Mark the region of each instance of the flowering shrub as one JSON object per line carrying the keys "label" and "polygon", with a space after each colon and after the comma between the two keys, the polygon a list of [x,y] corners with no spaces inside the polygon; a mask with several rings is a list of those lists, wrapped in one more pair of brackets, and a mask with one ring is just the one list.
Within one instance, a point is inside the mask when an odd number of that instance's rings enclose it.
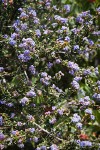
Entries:
{"label": "flowering shrub", "polygon": [[0,103],[0,141],[1,143],[0,148],[1,150],[9,146],[14,145],[24,149],[26,143],[31,143],[33,148],[37,150],[44,150],[48,149],[53,150],[63,150],[70,149],[68,150],[87,149],[94,150],[99,149],[100,129],[100,67],[99,63],[100,49],[100,41],[99,37],[100,33],[99,28],[100,6],[96,9],[94,15],[88,10],[77,15],[77,17],[70,15],[71,11],[71,5],[64,5],[60,6],[59,4],[55,5],[50,0],[44,1],[37,1],[30,1],[22,8],[17,9],[20,13],[17,19],[13,23],[10,32],[12,34],[1,35],[0,40],[1,47],[0,52],[1,57],[0,64],[0,84],[1,82],[0,89],[1,96]]}

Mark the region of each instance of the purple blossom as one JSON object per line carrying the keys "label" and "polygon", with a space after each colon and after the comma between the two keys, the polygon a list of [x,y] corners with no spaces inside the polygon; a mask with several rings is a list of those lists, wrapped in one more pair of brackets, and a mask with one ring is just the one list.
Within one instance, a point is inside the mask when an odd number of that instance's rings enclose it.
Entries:
{"label": "purple blossom", "polygon": [[74,48],[74,50],[78,50],[79,49],[79,45],[75,45]]}
{"label": "purple blossom", "polygon": [[21,12],[20,17],[21,18],[28,18],[28,16],[25,12]]}
{"label": "purple blossom", "polygon": [[95,116],[94,115],[90,115],[91,120],[94,120],[95,118]]}
{"label": "purple blossom", "polygon": [[32,134],[33,133],[35,132],[35,128],[29,128],[29,130]]}
{"label": "purple blossom", "polygon": [[0,133],[0,141],[4,140],[5,139],[5,135],[2,133]]}
{"label": "purple blossom", "polygon": [[73,80],[77,82],[78,82],[83,79],[81,78],[83,77],[80,77],[76,76]]}
{"label": "purple blossom", "polygon": [[49,61],[47,65],[49,69],[53,66],[53,63],[50,62]]}
{"label": "purple blossom", "polygon": [[71,83],[72,87],[76,89],[77,90],[80,88],[79,83],[73,80]]}
{"label": "purple blossom", "polygon": [[72,121],[73,123],[77,123],[82,120],[81,119],[81,118],[76,112],[73,116]]}
{"label": "purple blossom", "polygon": [[40,150],[47,150],[46,146],[42,146],[41,145]]}
{"label": "purple blossom", "polygon": [[14,40],[12,39],[14,38],[10,38],[9,44],[12,46],[16,45],[16,41]]}
{"label": "purple blossom", "polygon": [[90,114],[92,114],[92,110],[91,109],[87,109],[86,108],[85,113]]}
{"label": "purple blossom", "polygon": [[4,117],[0,116],[0,126],[4,125],[3,124],[3,118]]}
{"label": "purple blossom", "polygon": [[60,59],[56,59],[56,64],[60,64],[61,62],[61,60]]}
{"label": "purple blossom", "polygon": [[89,96],[85,96],[87,97],[81,98],[79,99],[79,103],[83,105],[83,106],[87,106],[90,105],[90,100]]}
{"label": "purple blossom", "polygon": [[36,70],[34,66],[32,64],[29,68],[29,70],[31,73],[31,74],[35,75],[36,74]]}
{"label": "purple blossom", "polygon": [[79,147],[87,147],[85,146],[89,147],[92,147],[92,143],[89,141],[80,141],[79,145],[81,146]]}
{"label": "purple blossom", "polygon": [[70,5],[64,5],[64,8],[68,14],[70,11]]}
{"label": "purple blossom", "polygon": [[4,68],[2,67],[0,67],[0,72],[3,72],[4,70]]}
{"label": "purple blossom", "polygon": [[67,36],[65,37],[65,41],[70,42],[70,38],[71,37]]}
{"label": "purple blossom", "polygon": [[20,102],[23,106],[28,102],[29,102],[29,99],[26,97],[25,97],[21,99]]}
{"label": "purple blossom", "polygon": [[50,125],[51,124],[57,123],[56,122],[56,118],[55,117],[49,120]]}
{"label": "purple blossom", "polygon": [[30,92],[27,92],[26,96],[31,97],[36,97],[36,93],[32,90],[28,91]]}
{"label": "purple blossom", "polygon": [[77,124],[76,122],[76,127],[80,130],[82,130],[82,123],[78,122]]}
{"label": "purple blossom", "polygon": [[56,144],[53,144],[50,146],[50,150],[58,150],[58,148]]}
{"label": "purple blossom", "polygon": [[41,35],[41,33],[39,29],[38,29],[36,30],[35,31],[36,34],[39,38]]}
{"label": "purple blossom", "polygon": [[85,69],[83,72],[84,75],[90,75],[91,73],[90,69]]}
{"label": "purple blossom", "polygon": [[63,109],[59,109],[57,110],[58,114],[62,116],[64,112],[64,110]]}

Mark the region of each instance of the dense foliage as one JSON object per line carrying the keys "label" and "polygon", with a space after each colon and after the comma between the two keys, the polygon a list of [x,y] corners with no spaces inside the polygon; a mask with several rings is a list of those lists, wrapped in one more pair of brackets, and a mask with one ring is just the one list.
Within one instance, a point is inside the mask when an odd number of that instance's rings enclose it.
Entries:
{"label": "dense foliage", "polygon": [[1,16],[1,20],[7,20],[4,23],[7,27],[1,24],[0,45],[0,116],[0,143],[1,141],[0,150],[10,147],[8,146],[13,146],[13,150],[17,146],[21,149],[29,148],[27,149],[42,150],[77,150],[81,149],[88,150],[99,150],[100,146],[100,68],[100,38],[99,40],[100,32],[100,7],[95,8],[95,6],[89,8],[90,10],[79,12],[75,12],[75,15],[70,0],[67,5],[63,2],[46,0],[43,1],[39,0],[36,1],[30,0],[25,3],[21,3],[17,13],[15,14],[14,19],[11,19],[11,13],[9,11],[13,7],[12,12],[15,10],[10,1],[8,6],[5,6],[5,2],[2,3],[2,9],[7,12],[7,14],[10,19],[8,20]]}

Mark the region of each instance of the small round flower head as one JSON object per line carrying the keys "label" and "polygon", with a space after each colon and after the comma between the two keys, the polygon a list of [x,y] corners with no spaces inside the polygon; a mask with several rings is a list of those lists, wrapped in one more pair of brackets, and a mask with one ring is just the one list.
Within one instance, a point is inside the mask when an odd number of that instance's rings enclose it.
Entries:
{"label": "small round flower head", "polygon": [[95,120],[95,116],[94,115],[90,115],[91,120]]}
{"label": "small round flower head", "polygon": [[67,36],[65,37],[65,41],[70,42],[70,38],[71,37]]}
{"label": "small round flower head", "polygon": [[16,41],[14,40],[12,39],[14,38],[10,38],[9,44],[12,46],[16,45]]}
{"label": "small round flower head", "polygon": [[80,131],[82,128],[82,123],[78,122],[77,124],[76,122],[76,126]]}
{"label": "small round flower head", "polygon": [[85,146],[89,147],[92,147],[92,143],[89,141],[80,141],[80,147],[87,147]]}
{"label": "small round flower head", "polygon": [[29,102],[29,99],[26,97],[25,97],[21,99],[20,102],[23,106],[24,105],[28,102]]}
{"label": "small round flower head", "polygon": [[32,90],[28,91],[30,92],[27,92],[26,96],[31,97],[36,97],[36,93]]}
{"label": "small round flower head", "polygon": [[83,73],[85,75],[90,75],[91,73],[90,69],[85,69]]}
{"label": "small round flower head", "polygon": [[41,77],[47,77],[47,73],[46,72],[42,72],[41,75]]}
{"label": "small round flower head", "polygon": [[50,146],[50,150],[58,150],[58,148],[56,144],[53,144]]}
{"label": "small round flower head", "polygon": [[72,121],[73,123],[77,123],[82,120],[81,119],[81,118],[76,112],[73,116]]}
{"label": "small round flower head", "polygon": [[49,120],[50,125],[51,124],[57,123],[56,122],[56,118],[55,117]]}
{"label": "small round flower head", "polygon": [[74,50],[78,50],[79,49],[79,45],[74,45]]}
{"label": "small round flower head", "polygon": [[60,59],[56,59],[56,64],[60,64],[61,62],[61,60]]}
{"label": "small round flower head", "polygon": [[80,77],[76,76],[74,79],[74,81],[79,82],[81,79],[82,81],[82,77]]}
{"label": "small round flower head", "polygon": [[2,67],[0,67],[0,72],[3,72],[4,70],[4,68]]}
{"label": "small round flower head", "polygon": [[38,137],[34,137],[33,141],[36,143],[39,141]]}
{"label": "small round flower head", "polygon": [[47,150],[46,146],[42,146],[41,145],[40,150]]}
{"label": "small round flower head", "polygon": [[29,68],[29,70],[33,76],[34,75],[36,74],[36,70],[34,66],[32,64]]}
{"label": "small round flower head", "polygon": [[70,5],[64,5],[64,8],[68,14],[70,11]]}
{"label": "small round flower head", "polygon": [[92,110],[91,109],[87,109],[86,108],[85,113],[90,114],[92,114]]}
{"label": "small round flower head", "polygon": [[35,132],[35,128],[29,128],[29,130],[32,134],[33,133]]}
{"label": "small round flower head", "polygon": [[76,89],[77,90],[80,88],[79,83],[73,80],[71,83],[72,87]]}
{"label": "small round flower head", "polygon": [[59,109],[57,110],[58,114],[62,116],[64,112],[64,110],[63,109]]}
{"label": "small round flower head", "polygon": [[0,141],[4,140],[5,136],[3,133],[0,133]]}
{"label": "small round flower head", "polygon": [[39,29],[38,29],[36,30],[35,31],[36,34],[39,38],[41,35],[41,33]]}

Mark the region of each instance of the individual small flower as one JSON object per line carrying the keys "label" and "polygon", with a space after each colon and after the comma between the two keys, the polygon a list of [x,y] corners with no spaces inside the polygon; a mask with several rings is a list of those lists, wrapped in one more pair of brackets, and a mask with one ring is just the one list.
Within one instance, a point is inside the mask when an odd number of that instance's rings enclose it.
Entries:
{"label": "individual small flower", "polygon": [[83,72],[84,75],[90,75],[91,73],[90,69],[85,69]]}
{"label": "individual small flower", "polygon": [[36,97],[36,92],[35,94],[34,90],[29,90],[31,91],[27,92],[26,96],[29,97]]}
{"label": "individual small flower", "polygon": [[29,128],[29,130],[32,134],[33,133],[35,132],[35,128]]}
{"label": "individual small flower", "polygon": [[4,117],[0,116],[0,126],[4,125],[3,124],[3,118]]}
{"label": "individual small flower", "polygon": [[39,138],[38,137],[34,137],[33,140],[36,144],[39,140]]}
{"label": "individual small flower", "polygon": [[14,118],[15,114],[16,113],[11,113],[10,116],[10,118]]}
{"label": "individual small flower", "polygon": [[16,45],[16,41],[14,40],[12,39],[14,38],[10,38],[9,44],[12,46]]}
{"label": "individual small flower", "polygon": [[20,17],[21,19],[25,19],[29,17],[28,16],[25,12],[21,12]]}
{"label": "individual small flower", "polygon": [[64,5],[64,8],[68,14],[70,11],[70,5]]}
{"label": "individual small flower", "polygon": [[77,50],[79,49],[79,45],[74,45],[74,48],[72,49]]}
{"label": "individual small flower", "polygon": [[34,66],[32,64],[29,68],[29,70],[33,76],[34,75],[36,74],[36,70]]}
{"label": "individual small flower", "polygon": [[83,77],[80,77],[76,76],[73,80],[77,82],[78,82],[83,79],[81,78]]}
{"label": "individual small flower", "polygon": [[76,19],[76,23],[77,22],[81,24],[85,21],[84,20],[80,14]]}
{"label": "individual small flower", "polygon": [[83,97],[85,98],[80,98],[79,101],[79,103],[83,105],[83,106],[87,106],[90,105],[90,97],[88,96]]}
{"label": "individual small flower", "polygon": [[72,121],[73,123],[77,123],[82,120],[81,119],[81,118],[76,112],[73,116]]}
{"label": "individual small flower", "polygon": [[76,89],[77,90],[80,88],[79,83],[73,80],[71,83],[72,87]]}
{"label": "individual small flower", "polygon": [[92,114],[92,110],[90,109],[86,109],[85,112],[86,113],[91,115]]}
{"label": "individual small flower", "polygon": [[65,41],[70,42],[70,38],[71,37],[67,36],[65,37]]}
{"label": "individual small flower", "polygon": [[58,148],[56,144],[53,144],[50,146],[50,150],[58,150]]}
{"label": "individual small flower", "polygon": [[41,75],[41,77],[47,77],[48,74],[46,72],[42,72]]}
{"label": "individual small flower", "polygon": [[89,141],[80,141],[80,145],[79,143],[80,147],[87,147],[85,146],[89,147],[92,147],[92,143]]}
{"label": "individual small flower", "polygon": [[0,133],[0,141],[4,140],[5,139],[5,135],[2,133]]}
{"label": "individual small flower", "polygon": [[25,97],[21,99],[20,102],[23,106],[28,102],[29,102],[29,99],[26,97]]}
{"label": "individual small flower", "polygon": [[2,67],[0,67],[0,72],[3,72],[4,70],[4,68]]}
{"label": "individual small flower", "polygon": [[50,125],[51,124],[57,123],[56,122],[56,118],[55,117],[49,120]]}
{"label": "individual small flower", "polygon": [[49,61],[47,65],[49,69],[53,66],[53,63],[50,62]]}
{"label": "individual small flower", "polygon": [[13,134],[14,136],[19,134],[19,131],[17,130],[12,130],[11,132],[12,136]]}
{"label": "individual small flower", "polygon": [[56,61],[56,64],[60,64],[61,62],[61,60],[60,59],[56,59],[55,63]]}
{"label": "individual small flower", "polygon": [[64,112],[64,110],[63,109],[59,109],[57,110],[58,114],[62,116]]}
{"label": "individual small flower", "polygon": [[80,130],[82,130],[82,123],[78,122],[77,124],[76,122],[76,127]]}
{"label": "individual small flower", "polygon": [[94,115],[90,115],[91,120],[95,120],[95,116]]}
{"label": "individual small flower", "polygon": [[35,31],[36,34],[39,38],[41,35],[41,33],[39,29],[38,29],[36,30]]}
{"label": "individual small flower", "polygon": [[42,146],[41,145],[40,150],[47,150],[47,147],[46,146]]}

